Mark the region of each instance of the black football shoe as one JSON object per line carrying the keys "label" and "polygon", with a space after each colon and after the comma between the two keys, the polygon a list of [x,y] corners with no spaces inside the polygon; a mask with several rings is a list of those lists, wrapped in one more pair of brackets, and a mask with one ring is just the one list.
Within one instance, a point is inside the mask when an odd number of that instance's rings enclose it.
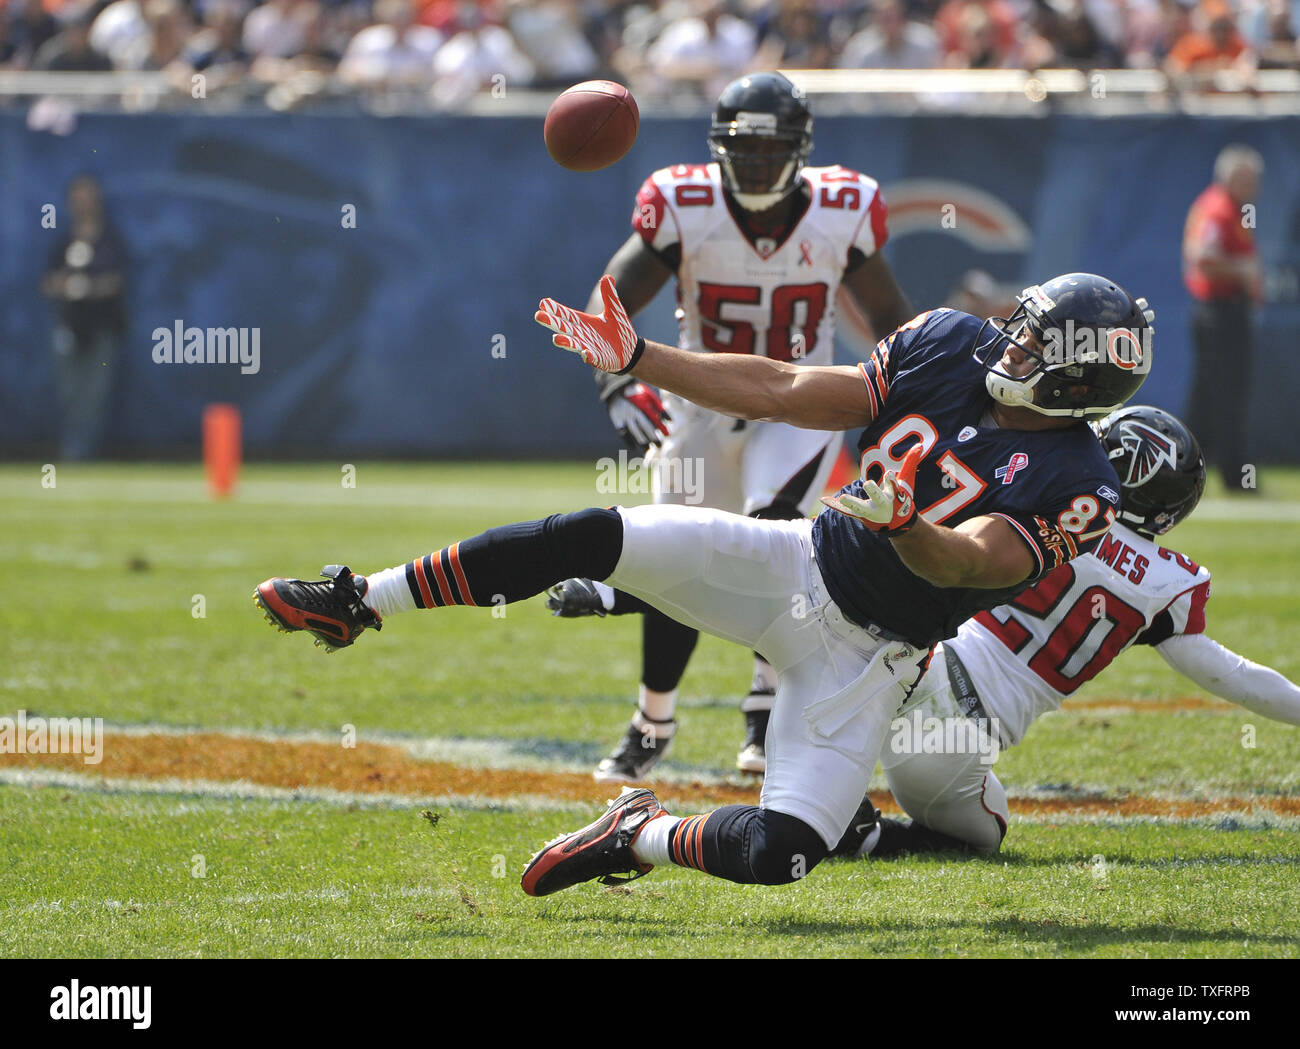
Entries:
{"label": "black football shoe", "polygon": [[[672,742],[672,736],[657,737],[638,728],[635,723],[630,723],[624,738],[613,752],[599,763],[592,776],[598,782],[618,782],[635,783],[644,781],[648,773],[666,754]],[[666,725],[675,725],[670,720]]]}
{"label": "black football shoe", "polygon": [[552,587],[547,591],[545,603],[554,616],[568,618],[591,616],[604,617],[608,614],[599,593],[591,580],[582,578],[570,578]]}
{"label": "black football shoe", "polygon": [[740,750],[737,755],[736,766],[740,771],[753,774],[764,775],[766,766],[765,753],[765,739],[771,710],[743,711],[746,722],[746,734]]}
{"label": "black football shoe", "polygon": [[973,854],[975,850],[968,843],[924,826],[913,820],[901,820],[884,816],[874,807],[869,796],[864,798],[843,836],[831,853],[832,857],[856,859],[869,857],[874,860],[891,859],[903,856],[939,852],[947,852]]}
{"label": "black football shoe", "polygon": [[830,854],[832,857],[849,858],[860,858],[868,839],[881,824],[883,818],[868,795],[864,797],[842,837]]}
{"label": "black football shoe", "polygon": [[362,598],[369,587],[365,577],[351,573],[347,566],[329,565],[321,569],[326,582],[314,582],[276,577],[261,583],[253,593],[254,604],[261,609],[269,622],[283,632],[304,630],[314,635],[316,645],[325,647],[328,652],[351,645],[366,628],[382,629],[381,617],[364,604]]}
{"label": "black football shoe", "polygon": [[648,788],[628,789],[611,803],[605,814],[586,827],[548,842],[529,862],[521,877],[521,888],[530,896],[548,895],[579,883],[597,879],[603,884],[617,884],[637,879],[652,870],[654,865],[638,863],[632,851],[631,843],[647,822],[667,812]]}

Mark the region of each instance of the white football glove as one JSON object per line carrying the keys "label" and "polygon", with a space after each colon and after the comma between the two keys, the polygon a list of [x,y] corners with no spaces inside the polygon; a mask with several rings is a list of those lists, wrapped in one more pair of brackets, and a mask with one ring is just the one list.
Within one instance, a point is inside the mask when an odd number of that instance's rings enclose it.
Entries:
{"label": "white football glove", "polygon": [[1135,300],[1135,303],[1142,312],[1145,319],[1150,327],[1154,330],[1155,318],[1155,311],[1149,304],[1145,297],[1140,297]]}

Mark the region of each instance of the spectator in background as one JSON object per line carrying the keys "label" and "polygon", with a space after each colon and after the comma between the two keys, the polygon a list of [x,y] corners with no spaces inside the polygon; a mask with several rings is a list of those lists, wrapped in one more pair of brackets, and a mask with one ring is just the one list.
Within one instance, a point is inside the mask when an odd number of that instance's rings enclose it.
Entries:
{"label": "spectator in background", "polygon": [[1064,67],[1083,69],[1107,69],[1121,67],[1124,63],[1120,52],[1105,40],[1080,0],[1069,0],[1059,21],[1058,53],[1060,64]]}
{"label": "spectator in background", "polygon": [[949,67],[968,69],[992,69],[1005,68],[1011,65],[1010,53],[1002,44],[1003,35],[987,7],[977,3],[968,3],[959,11],[956,46],[948,52],[946,62]]}
{"label": "spectator in background", "polygon": [[870,25],[847,40],[839,61],[839,67],[846,68],[920,69],[937,67],[940,60],[939,41],[933,30],[919,22],[907,20],[902,0],[874,0]]}
{"label": "spectator in background", "polygon": [[1019,21],[1014,9],[1004,0],[947,0],[935,15],[934,23],[945,57],[945,65],[958,68],[998,68],[1004,66],[1017,49]]}
{"label": "spectator in background", "polygon": [[[194,28],[190,22],[190,16],[180,0],[144,0],[142,14],[139,24],[144,30],[125,38],[114,40],[113,52],[109,54],[115,69],[142,69],[157,70],[168,69],[181,54],[187,40]],[[91,27],[91,45],[95,45],[95,31],[103,23],[104,15],[111,13],[113,5],[109,5]]]}
{"label": "spectator in background", "polygon": [[1275,0],[1269,6],[1265,38],[1258,50],[1260,68],[1279,68],[1300,69],[1300,45],[1297,41],[1296,27],[1291,10],[1286,0]]}
{"label": "spectator in background", "polygon": [[204,27],[189,39],[181,57],[193,70],[203,74],[209,89],[241,80],[251,61],[251,56],[243,47],[242,12],[239,0],[209,0],[204,13]]}
{"label": "spectator in background", "polygon": [[92,19],[88,11],[76,15],[69,21],[63,31],[47,41],[33,57],[32,69],[61,72],[106,72],[114,69],[110,59],[91,48],[89,39]]}
{"label": "spectator in background", "polygon": [[10,24],[7,18],[0,16],[0,65],[7,65],[13,62],[17,54],[17,49],[10,38]]}
{"label": "spectator in background", "polygon": [[[340,52],[332,43],[331,25],[324,7],[315,0],[307,0],[301,9],[303,33],[302,47],[289,58],[265,54],[256,59],[251,69],[253,77],[266,83],[283,84],[298,79],[298,91],[306,93],[319,89],[319,75],[326,74],[336,68],[342,57]],[[315,80],[305,82],[299,74],[317,75]]]}
{"label": "spectator in background", "polygon": [[124,296],[127,261],[121,241],[106,218],[100,184],[91,176],[83,175],[73,179],[67,190],[66,219],[61,217],[42,283],[42,291],[56,306],[54,349],[61,416],[61,455],[69,461],[90,458],[99,451],[126,327]]}
{"label": "spectator in background", "polygon": [[1216,158],[1213,183],[1193,202],[1185,226],[1182,252],[1185,284],[1196,301],[1192,327],[1195,350],[1195,372],[1187,420],[1200,439],[1208,462],[1217,466],[1228,490],[1255,491],[1244,484],[1246,421],[1252,358],[1254,305],[1263,299],[1263,282],[1253,234],[1253,215],[1245,209],[1256,199],[1263,169],[1262,157],[1254,150],[1238,144],[1226,147]]}
{"label": "spectator in background", "polygon": [[31,65],[35,55],[46,42],[58,34],[60,26],[53,16],[45,10],[42,0],[25,0],[17,17],[10,18],[11,11],[5,11],[8,27],[8,39],[13,50],[10,60],[15,67],[25,68]]}
{"label": "spectator in background", "polygon": [[125,53],[121,62],[116,64],[118,68],[160,71],[179,68],[173,65],[180,57],[187,39],[193,30],[188,13],[179,0],[146,0],[145,9],[146,35]]}
{"label": "spectator in background", "polygon": [[1166,71],[1172,77],[1186,76],[1198,81],[1211,79],[1215,73],[1223,70],[1234,69],[1248,78],[1254,69],[1254,55],[1238,32],[1231,14],[1222,10],[1213,16],[1206,32],[1193,31],[1186,34],[1173,45],[1166,61]]}
{"label": "spectator in background", "polygon": [[581,13],[576,0],[510,0],[506,13],[506,24],[514,39],[535,68],[534,87],[556,89],[596,77],[602,65],[599,56],[583,33]]}
{"label": "spectator in background", "polygon": [[101,9],[92,22],[90,33],[90,44],[95,50],[109,58],[115,68],[128,68],[128,55],[134,53],[137,57],[147,50],[150,32],[140,0],[114,0]]}
{"label": "spectator in background", "polygon": [[758,69],[793,68],[814,69],[829,68],[834,64],[829,38],[829,22],[817,8],[816,0],[780,0],[776,16],[767,25],[761,36],[758,50],[753,64]]}
{"label": "spectator in background", "polygon": [[695,95],[713,100],[724,86],[754,67],[757,50],[757,34],[752,26],[727,12],[723,0],[691,0],[689,14],[668,24],[646,55],[649,72],[659,81],[651,88],[660,93],[670,84],[690,87]]}
{"label": "spectator in background", "polygon": [[243,37],[244,49],[255,58],[263,54],[285,59],[300,51],[305,41],[305,22],[309,14],[300,0],[267,0],[262,5],[249,12],[244,20]]}
{"label": "spectator in background", "polygon": [[461,6],[459,21],[465,28],[447,41],[434,57],[435,82],[432,95],[434,102],[442,106],[452,107],[462,104],[482,90],[493,88],[525,87],[531,84],[535,71],[533,64],[516,44],[508,29],[500,25],[490,24],[485,13],[468,0]]}
{"label": "spectator in background", "polygon": [[361,30],[349,42],[339,66],[339,74],[346,82],[371,88],[426,87],[434,81],[433,59],[445,41],[438,29],[414,23],[415,11],[411,0],[378,0],[375,6],[376,24]]}

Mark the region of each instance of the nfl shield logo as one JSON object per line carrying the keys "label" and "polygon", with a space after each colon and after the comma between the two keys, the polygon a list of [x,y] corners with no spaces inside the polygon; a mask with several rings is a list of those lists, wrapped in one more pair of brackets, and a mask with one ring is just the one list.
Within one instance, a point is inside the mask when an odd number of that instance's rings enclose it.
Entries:
{"label": "nfl shield logo", "polygon": [[777,247],[777,243],[773,238],[761,237],[755,240],[755,247],[759,254],[764,258],[768,258],[773,254]]}

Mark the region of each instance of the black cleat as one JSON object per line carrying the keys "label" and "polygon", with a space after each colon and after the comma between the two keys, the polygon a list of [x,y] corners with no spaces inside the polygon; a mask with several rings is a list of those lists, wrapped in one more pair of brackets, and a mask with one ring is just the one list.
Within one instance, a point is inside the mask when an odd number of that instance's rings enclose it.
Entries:
{"label": "black cleat", "polygon": [[580,578],[570,578],[552,587],[546,593],[546,607],[557,617],[571,618],[595,615],[603,618],[608,614],[599,593],[591,580]]}
{"label": "black cleat", "polygon": [[[640,729],[633,722],[628,728],[624,738],[613,752],[599,763],[592,777],[599,782],[625,782],[632,783],[644,781],[647,773],[665,756],[673,737],[660,738]],[[670,721],[668,725],[676,724]]]}
{"label": "black cleat", "polygon": [[[769,710],[743,711],[746,722],[746,734],[736,760],[737,768],[744,772],[761,775],[765,773],[766,764],[765,755],[765,738],[771,711]],[[768,695],[768,693],[751,693],[751,695]]]}
{"label": "black cleat", "polygon": [[523,872],[521,883],[524,892],[531,896],[544,896],[582,882],[598,879],[602,884],[616,884],[636,879],[653,869],[653,865],[639,863],[632,852],[631,843],[645,824],[666,812],[649,789],[626,789],[599,819],[578,831],[555,838],[533,856]]}
{"label": "black cleat", "polygon": [[283,632],[305,630],[314,635],[316,645],[325,647],[328,653],[351,644],[366,628],[381,629],[381,618],[361,601],[369,586],[364,576],[354,575],[346,566],[328,565],[321,570],[327,582],[314,582],[276,577],[261,583],[253,593],[254,604],[261,609],[269,622]]}
{"label": "black cleat", "polygon": [[851,858],[860,858],[868,839],[876,828],[881,826],[883,817],[868,795],[864,797],[842,837],[830,854],[832,857]]}
{"label": "black cleat", "polygon": [[[970,853],[976,851],[968,843],[924,826],[913,820],[901,820],[882,816],[868,795],[863,800],[843,836],[830,855],[834,857],[853,858],[890,859],[905,855],[944,852]],[[868,850],[868,839],[872,839]]]}

